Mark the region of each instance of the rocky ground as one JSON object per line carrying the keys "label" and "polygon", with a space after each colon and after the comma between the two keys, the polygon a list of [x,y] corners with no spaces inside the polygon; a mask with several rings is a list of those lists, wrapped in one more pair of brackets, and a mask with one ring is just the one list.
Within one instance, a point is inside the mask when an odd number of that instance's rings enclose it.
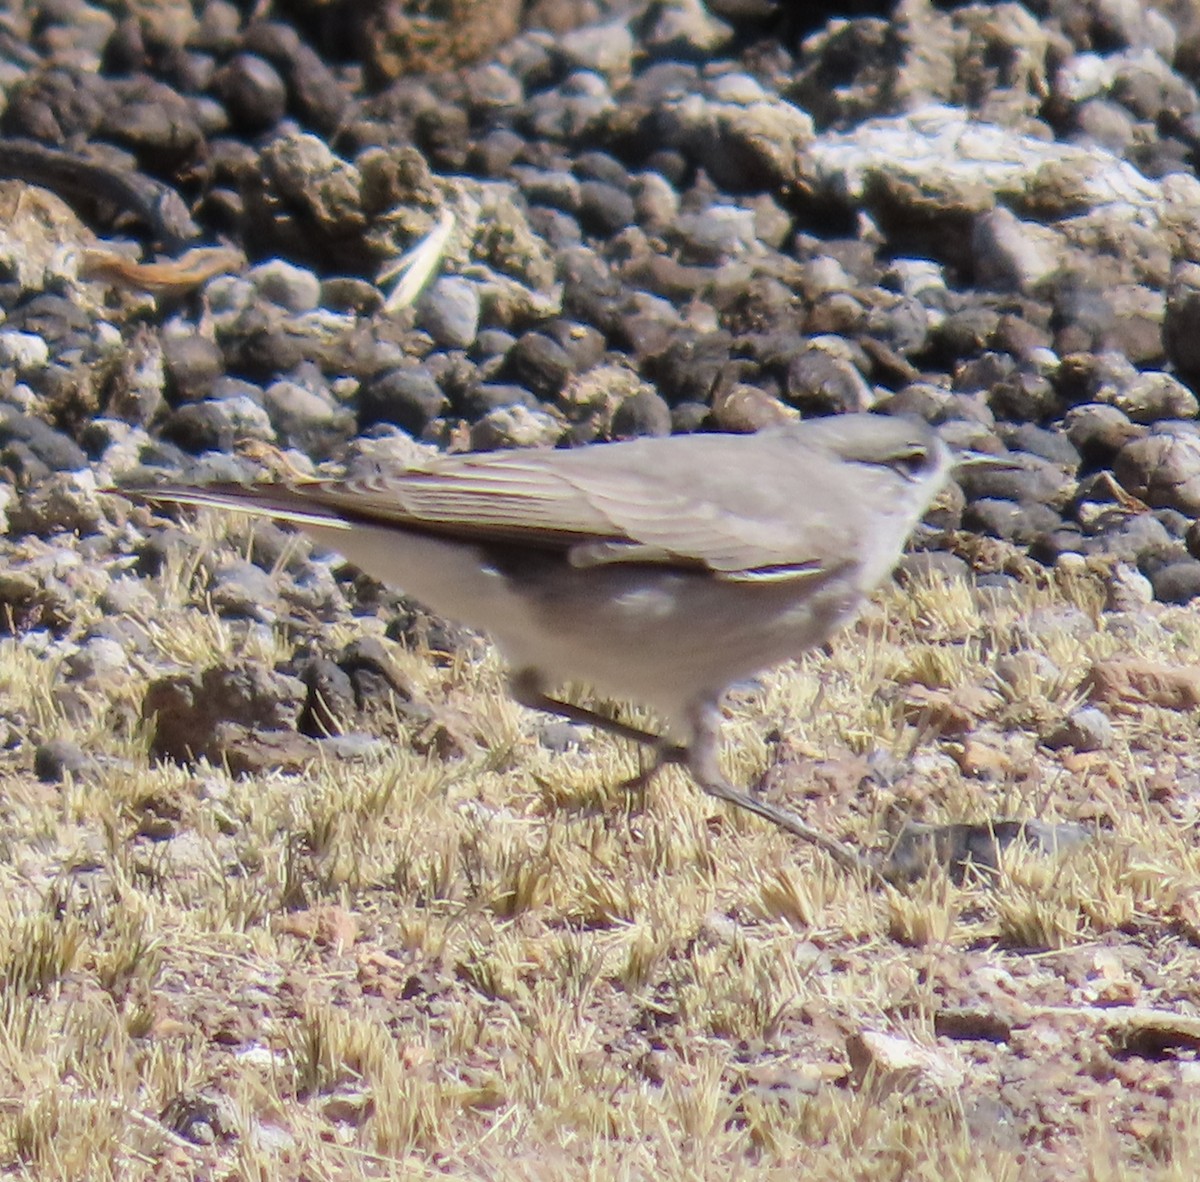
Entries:
{"label": "rocky ground", "polygon": [[[1190,1179],[1200,1144],[1200,853],[1197,849],[1200,596],[1200,21],[1188,5],[1098,0],[996,5],[796,6],[777,0],[370,0],[12,3],[0,17],[0,731],[0,1160],[16,1177],[670,1177]],[[356,473],[405,462],[417,445],[461,449],[563,445],[675,431],[748,431],[790,417],[866,410],[923,415],[952,443],[1010,456],[1012,468],[964,475],[921,528],[895,587],[828,649],[733,695],[727,736],[731,771],[891,865],[894,886],[873,888],[665,773],[639,798],[618,788],[638,767],[622,744],[517,709],[487,646],[277,527],[149,511],[107,491],[123,481]]]}

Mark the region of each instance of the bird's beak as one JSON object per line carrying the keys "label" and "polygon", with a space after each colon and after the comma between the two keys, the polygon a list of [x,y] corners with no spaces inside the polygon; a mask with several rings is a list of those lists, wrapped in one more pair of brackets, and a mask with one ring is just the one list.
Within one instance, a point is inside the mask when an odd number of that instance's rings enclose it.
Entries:
{"label": "bird's beak", "polygon": [[971,451],[960,451],[955,453],[953,458],[955,471],[986,470],[1007,471],[1020,470],[1025,466],[1014,455],[1000,455]]}

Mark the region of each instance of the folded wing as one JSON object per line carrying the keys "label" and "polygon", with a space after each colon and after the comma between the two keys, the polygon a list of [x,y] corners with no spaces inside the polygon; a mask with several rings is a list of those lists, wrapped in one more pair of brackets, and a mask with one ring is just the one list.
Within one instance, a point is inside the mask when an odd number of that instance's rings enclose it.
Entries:
{"label": "folded wing", "polygon": [[[677,471],[656,470],[656,463],[672,453],[629,451],[629,463],[577,462],[584,452],[508,452],[436,458],[426,467],[368,479],[288,485],[175,486],[131,491],[139,499],[217,506],[325,528],[348,528],[357,523],[411,529],[467,541],[561,550],[573,565],[583,567],[618,563],[659,564],[706,570],[722,578],[757,581],[820,576],[846,565],[847,558],[819,514],[760,512],[753,498],[739,505],[724,483],[718,488],[702,469],[681,481]],[[771,479],[772,473],[743,472],[744,481]],[[608,451],[628,445],[608,445],[585,452]]]}

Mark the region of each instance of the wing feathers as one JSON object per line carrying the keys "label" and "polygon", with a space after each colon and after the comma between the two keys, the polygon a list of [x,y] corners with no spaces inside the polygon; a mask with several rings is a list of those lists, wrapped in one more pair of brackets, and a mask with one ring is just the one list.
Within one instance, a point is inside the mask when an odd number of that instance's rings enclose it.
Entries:
{"label": "wing feathers", "polygon": [[812,455],[785,456],[777,472],[737,471],[736,462],[711,473],[684,452],[663,451],[661,441],[652,458],[634,444],[601,445],[576,452],[546,451],[439,457],[422,468],[364,480],[287,485],[179,487],[128,490],[139,499],[225,507],[304,524],[351,528],[355,523],[418,530],[463,540],[563,550],[572,564],[581,567],[617,563],[662,564],[707,569],[720,576],[758,581],[810,577],[843,566],[847,559],[817,513],[807,520],[779,512],[779,501],[765,502],[758,482],[778,480],[807,463],[811,476]]}

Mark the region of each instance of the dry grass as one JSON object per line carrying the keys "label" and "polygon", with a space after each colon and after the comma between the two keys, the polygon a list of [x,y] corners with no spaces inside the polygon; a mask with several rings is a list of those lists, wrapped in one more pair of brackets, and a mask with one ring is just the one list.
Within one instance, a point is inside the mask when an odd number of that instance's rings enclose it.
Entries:
{"label": "dry grass", "polygon": [[[638,770],[637,753],[597,735],[582,749],[551,753],[533,738],[535,719],[507,701],[495,659],[436,666],[421,652],[394,655],[424,693],[473,717],[490,746],[449,764],[398,743],[376,762],[315,765],[307,775],[234,780],[219,769],[151,766],[144,729],[129,723],[145,685],[135,680],[94,697],[94,714],[63,713],[60,669],[21,638],[0,641],[0,709],[39,737],[66,736],[111,759],[94,778],[50,786],[32,777],[28,748],[5,753],[0,875],[0,1162],[11,1176],[52,1179],[226,1178],[793,1179],[1188,1179],[1200,1149],[1195,982],[1200,976],[1200,857],[1194,837],[1198,726],[1191,714],[1152,708],[1116,717],[1114,746],[1087,758],[1037,742],[1076,704],[1091,660],[1127,652],[1180,665],[1200,661],[1200,621],[1184,609],[1149,618],[1135,636],[1102,616],[1095,583],[1026,584],[1012,601],[987,607],[962,587],[928,584],[891,592],[832,647],[736,696],[727,728],[729,770],[787,798],[831,834],[871,846],[902,816],[933,823],[1032,818],[1100,824],[1098,839],[1055,858],[1011,848],[999,877],[954,883],[938,872],[904,889],[873,890],[755,819],[728,813],[669,770],[640,798],[616,786]],[[235,655],[271,663],[290,647],[283,632],[221,620],[191,599],[194,571],[175,566],[156,586],[165,607],[146,628],[162,657],[184,666]],[[1072,610],[1095,631],[1047,625]]]}

